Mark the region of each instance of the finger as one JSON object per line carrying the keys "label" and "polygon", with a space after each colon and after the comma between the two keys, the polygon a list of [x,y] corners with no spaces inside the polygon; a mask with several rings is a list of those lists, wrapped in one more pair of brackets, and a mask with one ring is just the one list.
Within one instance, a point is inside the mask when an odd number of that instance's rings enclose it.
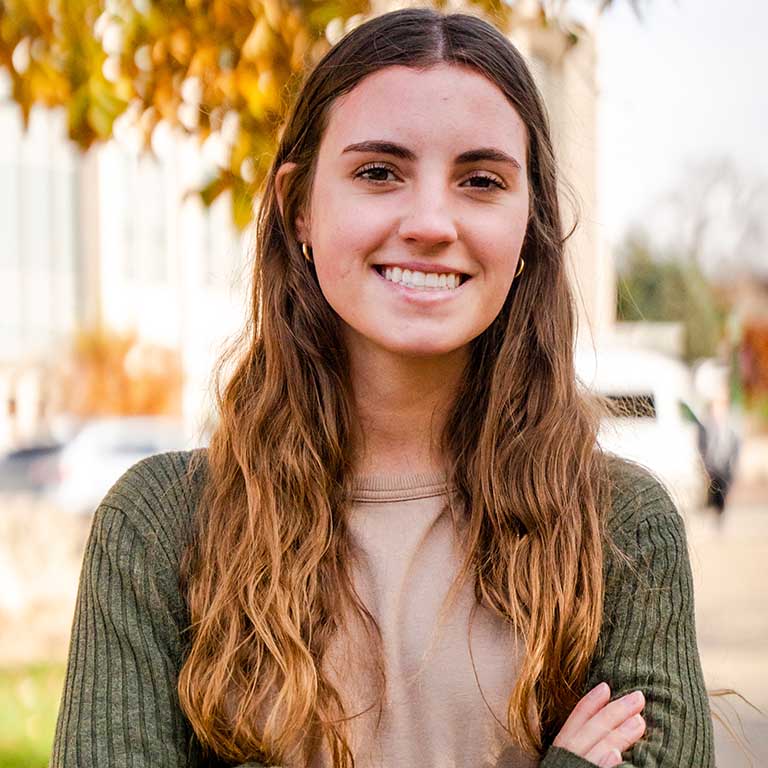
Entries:
{"label": "finger", "polygon": [[596,714],[606,705],[610,698],[610,689],[607,683],[601,682],[580,699],[567,719],[553,743],[554,746],[571,747],[567,746],[591,718]]}
{"label": "finger", "polygon": [[618,749],[613,749],[609,751],[597,765],[601,768],[615,768],[615,766],[619,766],[623,761],[621,753]]}
{"label": "finger", "polygon": [[580,755],[585,755],[610,734],[627,720],[642,710],[645,702],[642,692],[636,691],[607,704],[589,720],[584,725],[572,740],[574,745],[568,748]]}
{"label": "finger", "polygon": [[601,760],[614,751],[625,752],[639,740],[645,732],[646,724],[641,715],[637,714],[628,719],[599,742],[585,755],[585,759],[598,765],[602,765]]}

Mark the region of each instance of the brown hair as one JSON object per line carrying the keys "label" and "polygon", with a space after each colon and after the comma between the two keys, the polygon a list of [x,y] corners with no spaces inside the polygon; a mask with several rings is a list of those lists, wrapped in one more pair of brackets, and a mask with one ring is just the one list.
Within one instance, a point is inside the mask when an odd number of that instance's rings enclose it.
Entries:
{"label": "brown hair", "polygon": [[[376,642],[376,624],[356,597],[348,571],[349,554],[345,519],[352,483],[354,411],[347,359],[338,321],[301,253],[294,228],[295,218],[309,199],[315,161],[332,104],[370,74],[392,64],[424,69],[441,63],[471,68],[499,86],[527,127],[531,213],[522,252],[526,263],[524,279],[514,282],[498,317],[471,345],[471,358],[442,438],[452,483],[458,490],[468,525],[466,559],[455,584],[473,578],[477,600],[514,625],[526,647],[522,669],[509,701],[507,726],[519,743],[535,752],[558,731],[580,696],[602,622],[602,521],[608,493],[602,456],[596,448],[597,415],[577,390],[572,353],[576,318],[566,273],[556,167],[545,108],[523,57],[499,31],[476,17],[415,9],[387,13],[358,27],[338,43],[310,73],[287,120],[259,208],[250,323],[218,367],[235,366],[223,390],[216,388],[220,420],[207,453],[207,478],[194,541],[184,570],[193,628],[190,649],[178,681],[181,704],[202,744],[226,760],[279,763],[297,747],[307,755],[324,739],[336,767],[355,764],[346,740],[343,702],[320,665],[330,639],[350,609],[367,624]],[[283,215],[276,199],[275,174],[284,162],[297,163],[285,191]]]}

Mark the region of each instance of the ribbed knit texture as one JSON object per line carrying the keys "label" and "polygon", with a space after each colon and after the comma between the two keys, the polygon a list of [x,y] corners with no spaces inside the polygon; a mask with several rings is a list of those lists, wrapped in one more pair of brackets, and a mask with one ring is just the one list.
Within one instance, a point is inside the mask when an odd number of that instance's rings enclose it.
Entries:
{"label": "ribbed knit texture", "polygon": [[[96,512],[85,554],[76,606],[66,679],[50,765],[54,768],[217,768],[210,760],[203,761],[199,744],[179,706],[176,689],[189,617],[178,583],[180,561],[189,536],[203,478],[187,476],[191,452],[158,455],[136,465],[115,484]],[[624,768],[713,768],[714,758],[711,720],[696,643],[692,582],[683,522],[663,488],[644,471],[622,462],[615,462],[613,511],[608,524],[614,541],[635,564],[633,570],[607,552],[604,565],[606,586],[604,623],[585,692],[603,680],[611,686],[613,698],[638,688],[645,692],[647,733],[625,757]],[[589,768],[590,763],[562,749],[550,748],[541,763],[542,768]],[[358,488],[358,496],[377,488],[377,479],[365,479]],[[255,761],[240,768],[260,768]]]}
{"label": "ribbed knit texture", "polygon": [[393,476],[383,476],[369,475],[357,477],[354,482],[352,495],[353,501],[363,502],[370,501],[376,502],[384,498],[388,501],[397,501],[401,499],[411,499],[425,498],[445,493],[454,487],[448,485],[446,476],[441,473],[434,472],[427,473]]}

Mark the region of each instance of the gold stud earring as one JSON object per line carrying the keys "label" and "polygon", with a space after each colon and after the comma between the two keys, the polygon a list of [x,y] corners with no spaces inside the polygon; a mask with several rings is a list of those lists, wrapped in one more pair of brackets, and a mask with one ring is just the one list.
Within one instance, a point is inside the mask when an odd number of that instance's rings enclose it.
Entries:
{"label": "gold stud earring", "polygon": [[519,265],[514,277],[514,279],[518,278],[522,273],[524,269],[525,263],[523,258],[521,257],[519,260]]}
{"label": "gold stud earring", "polygon": [[313,263],[313,260],[311,248],[306,242],[301,242],[301,248],[302,252],[305,258],[308,262]]}

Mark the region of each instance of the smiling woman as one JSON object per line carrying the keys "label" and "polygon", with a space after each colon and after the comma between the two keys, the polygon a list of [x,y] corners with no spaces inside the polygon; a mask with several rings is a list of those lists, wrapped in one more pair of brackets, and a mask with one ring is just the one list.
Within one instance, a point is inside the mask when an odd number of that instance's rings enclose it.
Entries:
{"label": "smiling woman", "polygon": [[254,260],[252,313],[242,337],[220,364],[230,372],[217,392],[220,420],[207,451],[158,455],[136,465],[111,490],[97,511],[85,560],[52,765],[164,766],[277,765],[293,768],[500,768],[618,766],[669,768],[713,766],[711,723],[696,644],[690,571],[682,522],[664,489],[644,471],[603,454],[596,441],[599,411],[577,388],[573,357],[574,311],[566,273],[555,164],[544,106],[522,57],[502,34],[476,17],[405,9],[368,21],[341,40],[308,76],[288,119],[262,198]]}
{"label": "smiling woman", "polygon": [[[345,345],[354,360],[358,346],[376,345],[378,354],[405,355],[440,355],[457,351],[468,357],[469,342],[489,327],[504,305],[516,270],[529,216],[526,127],[515,108],[499,87],[475,70],[453,64],[436,64],[427,69],[393,65],[372,73],[333,104],[317,155],[311,196],[305,210],[294,218],[298,239],[311,244],[318,282],[326,300],[342,320]],[[277,171],[277,196],[298,164],[288,161]]]}

